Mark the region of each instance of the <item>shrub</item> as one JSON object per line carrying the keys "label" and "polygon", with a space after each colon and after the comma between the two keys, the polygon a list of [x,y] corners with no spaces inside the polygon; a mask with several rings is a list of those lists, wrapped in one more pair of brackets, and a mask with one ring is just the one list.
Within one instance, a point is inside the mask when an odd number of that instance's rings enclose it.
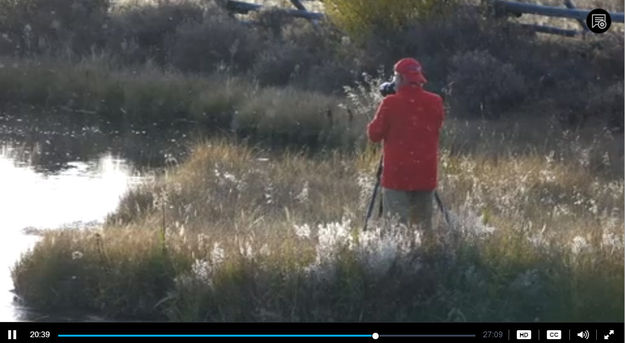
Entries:
{"label": "shrub", "polygon": [[330,0],[324,2],[326,12],[330,20],[340,29],[346,32],[353,38],[360,40],[364,40],[371,34],[375,32],[378,33],[389,34],[407,25],[416,20],[426,18],[441,11],[454,3],[454,0],[397,0],[389,1],[367,0]]}
{"label": "shrub", "polygon": [[585,62],[586,66],[591,66],[591,69],[603,80],[609,79],[615,81],[622,81],[624,72],[623,53],[625,42],[622,33],[612,32],[606,32],[606,35],[600,35],[591,40],[589,38],[587,45],[584,46],[584,51],[587,53],[589,60]]}
{"label": "shrub", "polygon": [[452,58],[452,70],[448,78],[449,85],[448,92],[452,107],[459,114],[481,115],[487,117],[499,117],[502,111],[508,109],[521,102],[526,94],[526,86],[523,76],[515,70],[513,65],[502,62],[486,51],[472,51],[458,54]]}
{"label": "shrub", "polygon": [[572,118],[575,124],[581,125],[586,124],[586,121],[591,120],[613,128],[623,129],[623,115],[624,111],[623,96],[623,82],[621,81],[611,85],[601,84],[599,85],[591,84],[583,88],[575,98],[583,99],[577,102],[579,106],[576,108]]}
{"label": "shrub", "polygon": [[[591,107],[600,113],[607,113],[607,124],[611,127],[617,127],[622,133],[624,126],[624,118],[623,113],[625,112],[623,98],[624,91],[623,80],[610,86],[603,95],[596,100],[594,99],[591,100]],[[601,103],[595,106],[594,102],[598,100]]]}
{"label": "shrub", "polygon": [[190,22],[182,25],[176,30],[175,34],[170,35],[167,40],[169,62],[174,66],[184,71],[211,71],[224,64],[235,70],[246,70],[251,67],[257,54],[261,48],[261,42],[258,35],[253,28],[249,27],[238,21],[228,17],[216,16],[210,16],[201,23]]}
{"label": "shrub", "polygon": [[294,22],[295,18],[283,10],[273,8],[270,7],[251,14],[255,24],[263,31],[269,33],[272,38],[279,38],[282,34],[283,28]]}
{"label": "shrub", "polygon": [[258,58],[252,70],[252,74],[257,78],[262,85],[284,85],[297,76],[302,74],[313,63],[311,56],[301,49],[293,44],[288,43],[274,45],[274,48],[267,48]]}
{"label": "shrub", "polygon": [[[314,73],[322,65],[329,64],[340,59],[336,48],[332,42],[336,39],[327,25],[321,24],[314,26],[306,21],[301,20],[289,22],[281,26],[279,35],[274,35],[255,63],[252,73],[263,85],[283,85],[289,83],[304,87],[308,87],[308,80],[312,77],[319,81],[319,76]],[[314,90],[332,91],[333,86],[319,85]]]}
{"label": "shrub", "polygon": [[[389,73],[393,63],[401,58],[409,56],[416,58],[421,62],[428,81],[427,89],[439,92],[446,86],[446,81],[452,65],[452,56],[475,50],[485,51],[499,59],[515,65],[520,60],[514,57],[525,50],[534,51],[526,47],[533,45],[532,36],[524,35],[518,30],[499,22],[483,18],[479,8],[474,6],[457,5],[454,12],[439,20],[425,20],[412,23],[396,31],[391,35],[385,33],[375,34],[366,42],[362,59],[365,68],[368,73],[373,73],[381,65],[387,66],[385,72]],[[527,56],[533,61],[537,58]]]}
{"label": "shrub", "polygon": [[297,45],[304,49],[308,50],[308,52],[316,56],[330,57],[327,52],[334,52],[332,48],[333,43],[339,38],[333,31],[333,29],[327,22],[320,22],[316,24],[311,23],[303,20],[296,20],[286,23],[281,26],[281,33],[279,40]]}
{"label": "shrub", "polygon": [[182,23],[195,22],[202,22],[203,10],[196,2],[174,2],[166,1],[149,4],[135,4],[131,3],[117,7],[112,13],[110,27],[107,32],[108,40],[108,48],[128,61],[133,62],[142,62],[151,59],[161,63],[165,60],[166,50],[165,40],[168,35],[174,33]]}
{"label": "shrub", "polygon": [[109,8],[109,0],[0,0],[0,30],[5,36],[4,43],[10,42],[15,53],[20,55],[31,54],[68,48],[83,52],[102,45],[102,34],[107,22],[107,12]]}
{"label": "shrub", "polygon": [[343,92],[343,86],[352,84],[356,78],[356,75],[349,62],[333,60],[322,61],[321,64],[312,66],[308,72],[307,76],[299,79],[295,80],[295,84],[300,86],[305,89],[339,95]]}
{"label": "shrub", "polygon": [[391,39],[387,37],[379,36],[370,43],[369,50],[382,48],[388,55],[395,59],[408,55],[419,57],[426,55],[432,55],[447,61],[451,56],[446,56],[460,51],[479,48],[484,45],[479,16],[475,16],[475,12],[468,9],[466,15],[460,14],[449,17],[445,20],[414,23],[396,32]]}

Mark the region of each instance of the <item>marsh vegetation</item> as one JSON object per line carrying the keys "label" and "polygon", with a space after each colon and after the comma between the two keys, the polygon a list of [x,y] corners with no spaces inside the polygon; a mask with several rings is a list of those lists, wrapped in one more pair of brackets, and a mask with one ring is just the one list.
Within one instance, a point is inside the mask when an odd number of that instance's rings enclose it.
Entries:
{"label": "marsh vegetation", "polygon": [[[0,99],[3,117],[21,106],[34,113],[24,120],[54,120],[70,113],[75,120],[122,138],[145,132],[155,136],[171,127],[182,131],[174,138],[163,139],[162,145],[175,142],[186,152],[159,165],[159,176],[127,192],[116,209],[98,228],[46,230],[37,245],[20,258],[11,272],[16,292],[27,305],[48,312],[80,311],[117,319],[196,321],[623,321],[623,40],[621,35],[559,39],[532,34],[483,14],[471,1],[445,2],[456,10],[409,24],[402,22],[376,29],[377,22],[340,19],[315,24],[267,10],[241,19],[226,14],[216,1],[165,1],[152,4],[124,3],[109,8],[108,1],[83,1],[75,7],[70,0],[34,1],[22,10],[17,2],[0,0]],[[434,240],[425,240],[422,231],[375,221],[367,232],[361,230],[379,151],[365,140],[364,129],[380,99],[376,86],[386,78],[395,59],[408,55],[420,58],[430,82],[426,88],[445,95],[447,116],[441,136],[439,191],[453,218],[451,227],[437,213]],[[31,11],[52,12],[54,16],[30,16]],[[135,149],[134,140],[123,139],[128,150]],[[25,27],[22,15],[32,19]]]}

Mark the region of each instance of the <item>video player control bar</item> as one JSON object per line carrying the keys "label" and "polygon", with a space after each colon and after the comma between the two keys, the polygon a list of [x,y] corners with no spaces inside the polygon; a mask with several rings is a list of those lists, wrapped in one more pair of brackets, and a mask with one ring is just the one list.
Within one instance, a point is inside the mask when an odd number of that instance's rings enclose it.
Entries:
{"label": "video player control bar", "polygon": [[127,323],[21,323],[1,323],[7,331],[7,342],[61,342],[66,343],[105,342],[260,342],[428,342],[623,342],[623,323]]}

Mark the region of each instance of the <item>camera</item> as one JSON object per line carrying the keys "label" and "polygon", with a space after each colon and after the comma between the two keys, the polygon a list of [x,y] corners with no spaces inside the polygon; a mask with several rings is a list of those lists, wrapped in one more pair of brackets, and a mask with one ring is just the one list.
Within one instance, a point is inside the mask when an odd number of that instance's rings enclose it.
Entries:
{"label": "camera", "polygon": [[394,81],[390,81],[382,83],[379,87],[379,90],[382,96],[386,96],[392,94],[393,94],[396,92],[395,87],[395,81],[393,80]]}

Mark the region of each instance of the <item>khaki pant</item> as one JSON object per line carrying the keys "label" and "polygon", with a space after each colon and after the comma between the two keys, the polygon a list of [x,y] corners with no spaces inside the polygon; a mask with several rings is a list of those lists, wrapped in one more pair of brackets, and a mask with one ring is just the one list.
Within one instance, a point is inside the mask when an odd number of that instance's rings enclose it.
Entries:
{"label": "khaki pant", "polygon": [[432,227],[433,195],[434,191],[403,191],[383,188],[383,207],[385,215],[391,218],[397,217],[400,223],[410,226],[417,225],[424,230],[431,231]]}

